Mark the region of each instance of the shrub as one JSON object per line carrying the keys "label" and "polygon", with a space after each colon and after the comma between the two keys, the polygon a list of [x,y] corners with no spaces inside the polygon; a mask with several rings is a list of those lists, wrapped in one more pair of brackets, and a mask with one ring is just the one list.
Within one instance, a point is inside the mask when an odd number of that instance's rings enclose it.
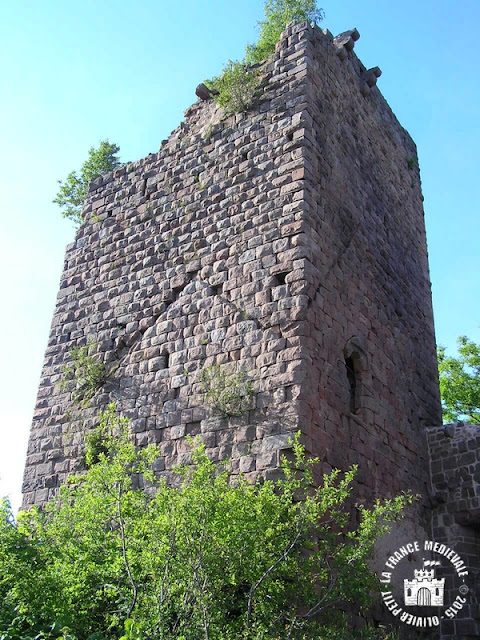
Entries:
{"label": "shrub", "polygon": [[96,347],[96,342],[90,341],[86,345],[72,348],[69,352],[73,364],[62,366],[63,377],[59,385],[60,391],[70,391],[72,392],[75,403],[87,403],[94,395],[99,388],[104,384],[107,379],[107,374],[105,366],[103,362],[99,361],[97,357],[89,355],[89,350]]}
{"label": "shrub", "polygon": [[219,93],[214,96],[214,100],[228,113],[237,113],[246,111],[249,107],[259,86],[260,78],[258,70],[249,68],[245,63],[236,61],[236,62],[229,61],[223,70],[221,75],[205,82],[207,82],[208,87]]}
{"label": "shrub", "polygon": [[214,365],[209,367],[204,368],[201,375],[201,383],[206,397],[206,401],[211,407],[213,411],[225,417],[242,415],[249,409],[253,392],[252,382],[248,380],[245,372],[229,373],[218,365]]}
{"label": "shrub", "polygon": [[264,5],[264,9],[265,19],[258,23],[260,31],[258,40],[256,44],[247,46],[246,51],[246,61],[252,63],[259,63],[275,52],[275,47],[280,38],[282,32],[290,21],[302,22],[307,20],[311,22],[318,22],[322,20],[324,16],[323,10],[317,7],[316,0],[267,0]]}
{"label": "shrub", "polygon": [[153,446],[137,451],[129,436],[127,420],[117,417],[112,406],[100,418],[106,449],[85,474],[62,486],[58,498],[44,509],[21,514],[15,524],[6,504],[0,512],[0,593],[3,603],[0,614],[0,637],[19,638],[48,625],[77,640],[118,639],[125,629],[126,638],[161,638],[165,640],[231,640],[346,638],[344,620],[333,615],[341,602],[367,606],[369,592],[376,583],[367,565],[375,541],[386,529],[385,523],[397,518],[408,499],[403,496],[361,511],[361,523],[347,535],[342,529],[348,521],[346,505],[355,471],[325,475],[321,486],[313,490],[313,460],[307,460],[297,437],[293,444],[294,462],[283,461],[283,479],[277,482],[267,481],[252,485],[241,477],[234,482],[225,467],[213,464],[198,443],[192,451],[192,466],[178,468],[179,489],[158,481],[155,493],[134,487],[133,478],[143,478],[144,483],[154,482],[150,468],[160,451]]}
{"label": "shrub", "polygon": [[276,45],[280,38],[282,32],[290,21],[321,21],[324,15],[322,9],[317,8],[316,0],[267,0],[264,5],[265,20],[258,22],[260,29],[258,43],[246,47],[245,61],[229,61],[220,75],[210,80],[206,80],[205,84],[213,91],[213,99],[228,113],[239,113],[248,110],[259,88],[261,79],[260,71],[252,66],[261,62],[274,53]]}
{"label": "shrub", "polygon": [[76,171],[69,172],[64,182],[58,181],[60,188],[53,202],[59,205],[62,210],[62,216],[71,219],[77,227],[83,222],[83,218],[81,214],[84,201],[87,195],[90,182],[104,173],[112,170],[120,164],[119,160],[117,155],[120,149],[118,145],[109,143],[109,140],[102,140],[97,148],[90,147],[87,160],[83,164],[78,175]]}

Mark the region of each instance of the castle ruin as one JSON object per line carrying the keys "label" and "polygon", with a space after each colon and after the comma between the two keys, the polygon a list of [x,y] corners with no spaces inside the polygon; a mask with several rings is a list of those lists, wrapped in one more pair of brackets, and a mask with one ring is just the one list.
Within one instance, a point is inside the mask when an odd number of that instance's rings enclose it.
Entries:
{"label": "castle ruin", "polygon": [[[422,494],[421,525],[427,532],[433,499],[426,426],[442,424],[421,187],[415,144],[398,122],[376,85],[380,69],[366,69],[352,50],[359,33],[353,30],[336,37],[304,22],[287,26],[275,54],[262,66],[262,92],[249,112],[225,117],[211,100],[199,100],[185,112],[185,119],[155,153],[92,181],[83,212],[85,220],[67,251],[33,419],[23,487],[25,507],[45,504],[69,474],[82,470],[85,432],[96,425],[97,413],[113,401],[119,412],[130,418],[137,446],[155,442],[163,453],[155,471],[169,479],[173,465],[189,461],[188,435],[200,435],[212,460],[231,458],[231,471],[252,477],[278,475],[279,458],[298,429],[309,454],[321,457],[324,472],[357,464],[356,499],[369,504],[375,497],[391,497],[406,489]],[[214,364],[231,373],[245,372],[254,389],[241,416],[216,416],[206,404],[201,372]],[[72,404],[72,393],[58,388],[64,366],[69,364],[71,349],[92,342],[109,375],[86,406]],[[469,613],[473,634],[479,631],[473,608]]]}

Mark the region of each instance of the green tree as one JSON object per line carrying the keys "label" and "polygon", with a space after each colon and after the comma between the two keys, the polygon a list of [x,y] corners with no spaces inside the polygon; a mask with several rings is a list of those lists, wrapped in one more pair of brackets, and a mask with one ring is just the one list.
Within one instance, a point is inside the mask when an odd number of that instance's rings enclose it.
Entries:
{"label": "green tree", "polygon": [[316,0],[266,0],[264,7],[265,19],[258,22],[259,30],[259,38],[256,44],[246,46],[245,60],[239,61],[229,61],[220,75],[210,80],[206,80],[205,84],[213,91],[212,98],[228,113],[239,113],[247,110],[251,104],[260,85],[261,78],[258,70],[251,66],[261,62],[273,53],[283,30],[290,21],[305,21],[320,22],[324,16],[323,10],[317,7]]}
{"label": "green tree", "polygon": [[440,346],[438,350],[438,358],[440,389],[442,401],[443,416],[444,422],[452,422],[462,419],[475,423],[480,423],[480,345],[470,340],[465,336],[461,336],[457,339],[458,349],[458,357],[446,357],[445,348]]}
{"label": "green tree", "polygon": [[79,174],[75,171],[70,172],[64,181],[59,181],[60,187],[58,192],[53,202],[59,205],[62,210],[62,216],[71,219],[78,227],[83,221],[81,214],[83,204],[87,195],[90,182],[102,174],[112,170],[120,164],[119,160],[117,155],[120,149],[118,145],[109,143],[109,140],[102,140],[97,148],[91,147],[88,153],[88,157],[81,167]]}
{"label": "green tree", "polygon": [[154,445],[137,451],[128,432],[128,421],[115,415],[113,405],[101,417],[99,428],[92,433],[95,452],[88,470],[62,486],[57,499],[42,511],[34,510],[22,514],[14,524],[6,504],[0,514],[0,593],[4,604],[0,618],[0,638],[27,638],[34,629],[40,638],[68,637],[83,640],[117,639],[125,626],[126,638],[161,638],[165,640],[237,640],[352,638],[354,633],[344,633],[345,622],[335,614],[339,605],[350,602],[359,607],[368,605],[368,594],[377,584],[367,565],[375,541],[391,521],[399,516],[409,497],[403,496],[360,510],[360,524],[346,533],[349,511],[348,504],[354,472],[326,474],[320,487],[314,488],[312,471],[317,460],[308,460],[297,438],[293,444],[292,462],[283,459],[283,479],[252,484],[241,477],[233,481],[225,465],[216,465],[207,458],[204,448],[197,444],[191,452],[191,464],[177,469],[178,489],[155,480],[152,470],[160,453]]}
{"label": "green tree", "polygon": [[259,30],[260,31],[258,40],[256,44],[247,46],[246,51],[246,60],[250,63],[258,63],[274,53],[276,45],[280,38],[281,33],[289,22],[293,21],[302,22],[300,21],[320,22],[324,17],[324,13],[323,9],[317,7],[316,0],[267,0],[264,5],[264,11],[265,19],[258,22]]}

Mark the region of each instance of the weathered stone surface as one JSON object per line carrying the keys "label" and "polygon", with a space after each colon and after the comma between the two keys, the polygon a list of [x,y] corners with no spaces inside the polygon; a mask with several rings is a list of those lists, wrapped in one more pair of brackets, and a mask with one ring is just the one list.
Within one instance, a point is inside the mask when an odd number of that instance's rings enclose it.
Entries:
{"label": "weathered stone surface", "polygon": [[338,58],[343,61],[347,58],[348,52],[353,51],[354,45],[356,41],[361,37],[357,29],[346,31],[338,35],[333,39],[333,43],[335,47]]}
{"label": "weathered stone surface", "polygon": [[[250,111],[220,120],[218,107],[210,101],[199,101],[187,110],[184,121],[162,145],[158,153],[119,168],[91,183],[84,210],[85,221],[67,252],[31,432],[25,478],[25,506],[52,498],[67,474],[81,469],[85,430],[95,426],[97,412],[114,400],[119,411],[130,418],[138,446],[157,441],[163,455],[157,471],[170,479],[172,466],[189,459],[185,436],[198,433],[213,459],[232,458],[232,469],[253,480],[258,473],[273,478],[289,437],[299,429],[308,452],[323,460],[323,471],[359,463],[355,492],[367,502],[405,489],[424,494],[429,475],[424,424],[439,424],[441,419],[420,176],[407,167],[417,148],[376,88],[362,97],[365,68],[351,49],[359,33],[353,30],[337,38],[305,23],[288,26],[274,55],[262,67],[264,92]],[[71,410],[71,396],[56,387],[71,349],[94,339],[112,375],[87,408]],[[206,404],[200,376],[205,367],[217,364],[232,372],[246,371],[255,393],[241,417],[217,418]],[[451,477],[442,477],[438,491],[447,491]],[[426,522],[428,504],[421,503]]]}
{"label": "weathered stone surface", "polygon": [[377,79],[383,74],[378,66],[373,68],[372,68],[367,71],[364,73],[364,77],[365,81],[369,87],[376,85],[377,81]]}
{"label": "weathered stone surface", "polygon": [[[467,602],[449,626],[442,623],[442,640],[453,640],[469,634],[468,637],[480,637],[480,617],[479,613],[480,593],[480,475],[480,425],[460,423],[427,428],[427,437],[430,457],[432,494],[432,519],[433,539],[446,545],[460,555],[468,569],[469,574],[465,581],[469,589]],[[452,587],[445,597],[447,602],[453,602],[458,594]],[[454,572],[449,565],[444,574],[450,577],[448,584],[454,585]]]}
{"label": "weathered stone surface", "polygon": [[[413,452],[422,451],[421,421],[439,422],[438,392],[420,187],[416,175],[413,185],[406,161],[415,155],[415,147],[378,92],[363,101],[358,88],[364,69],[353,52],[345,65],[339,62],[331,36],[307,24],[289,26],[278,52],[263,67],[266,91],[252,111],[214,124],[207,142],[201,132],[217,110],[213,103],[196,103],[157,154],[119,168],[92,183],[85,209],[105,218],[96,223],[88,218],[67,250],[65,265],[32,429],[27,469],[33,472],[41,489],[43,475],[53,477],[62,457],[42,457],[41,451],[64,452],[66,458],[81,460],[84,420],[93,427],[96,413],[111,400],[131,419],[139,443],[150,430],[159,431],[154,440],[172,443],[172,461],[187,424],[196,423],[203,436],[232,428],[237,442],[256,440],[255,425],[276,424],[281,416],[285,435],[301,427],[313,453],[335,452],[336,462],[344,467],[352,462],[351,451],[367,438],[373,464],[363,476],[371,494],[401,490],[405,474],[421,487],[424,471]],[[111,381],[92,399],[92,406],[66,419],[72,398],[55,387],[71,347],[95,338],[107,364],[115,365]],[[254,384],[255,402],[241,419],[214,419],[205,405],[199,376],[204,367],[216,363],[247,372]],[[349,384],[345,363],[347,345],[356,361],[358,406],[350,413]],[[61,432],[76,434],[67,448]],[[353,30],[335,41],[359,37]],[[258,452],[266,453],[261,429]],[[384,474],[384,465],[392,465],[391,473]],[[63,466],[58,481],[67,473]]]}
{"label": "weathered stone surface", "polygon": [[205,84],[201,83],[196,87],[195,93],[201,100],[205,101],[210,99],[212,94],[210,90],[207,88]]}

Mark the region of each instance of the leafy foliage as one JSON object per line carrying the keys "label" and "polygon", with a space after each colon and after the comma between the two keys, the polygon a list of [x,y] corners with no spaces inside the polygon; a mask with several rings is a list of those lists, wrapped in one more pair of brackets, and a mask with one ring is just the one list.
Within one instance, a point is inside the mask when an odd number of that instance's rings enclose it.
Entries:
{"label": "leafy foliage", "polygon": [[69,173],[64,181],[59,181],[60,187],[58,192],[53,202],[59,205],[62,209],[62,216],[71,219],[78,227],[83,221],[81,213],[84,201],[87,195],[90,182],[102,174],[112,170],[120,164],[119,160],[117,155],[120,149],[118,145],[109,143],[109,140],[102,140],[97,148],[90,147],[87,160],[83,164],[78,175],[76,170]]}
{"label": "leafy foliage", "polygon": [[252,381],[248,380],[244,371],[240,371],[236,373],[229,373],[218,365],[214,365],[209,367],[204,368],[201,375],[201,383],[206,396],[206,401],[212,408],[217,413],[225,417],[242,415],[250,406],[253,390]]}
{"label": "leafy foliage", "polygon": [[205,84],[213,91],[213,99],[228,113],[238,113],[246,111],[250,106],[260,85],[261,79],[260,71],[253,66],[260,63],[274,52],[282,32],[290,21],[321,21],[324,16],[323,10],[317,7],[316,0],[266,0],[264,7],[265,19],[258,23],[260,31],[257,43],[246,47],[246,55],[243,61],[229,61],[220,75],[210,80],[206,80]]}
{"label": "leafy foliage", "polygon": [[290,21],[300,22],[304,21],[319,22],[323,19],[324,14],[323,10],[317,7],[316,0],[267,0],[264,5],[264,11],[265,19],[258,23],[260,31],[258,40],[256,44],[247,46],[246,51],[246,60],[250,63],[259,63],[269,56],[274,53],[276,45],[280,38],[282,32]]}
{"label": "leafy foliage", "polygon": [[212,79],[207,82],[208,86],[218,94],[214,96],[215,101],[224,109],[226,113],[238,113],[246,111],[249,107],[254,97],[260,83],[260,78],[258,70],[251,68],[243,62],[235,61],[229,61],[223,70],[221,75]]}
{"label": "leafy foliage", "polygon": [[348,534],[342,531],[348,520],[347,504],[355,471],[325,475],[321,487],[313,488],[313,467],[317,460],[307,460],[297,437],[293,444],[293,462],[283,459],[283,480],[252,485],[240,476],[234,483],[225,466],[212,463],[199,443],[193,448],[191,466],[177,468],[179,487],[174,489],[161,480],[151,492],[154,476],[150,469],[159,455],[158,447],[150,446],[137,451],[128,434],[128,421],[116,415],[113,405],[99,418],[105,449],[87,471],[61,487],[58,497],[44,509],[21,513],[16,524],[6,502],[0,508],[0,593],[3,603],[0,613],[0,638],[60,638],[74,640],[143,640],[158,638],[165,640],[231,640],[347,638],[344,620],[335,616],[339,604],[352,601],[358,606],[368,604],[368,592],[376,585],[367,563],[377,537],[386,529],[385,523],[397,518],[409,498],[402,496],[360,511],[360,525]]}
{"label": "leafy foliage", "polygon": [[89,468],[94,464],[98,463],[102,454],[108,454],[108,450],[105,441],[105,436],[103,428],[98,427],[85,437],[85,449],[84,454],[86,467]]}
{"label": "leafy foliage", "polygon": [[475,343],[464,336],[460,336],[457,341],[458,347],[458,357],[446,357],[444,347],[438,347],[438,358],[440,385],[444,421],[453,422],[461,418],[474,423],[480,422],[480,344]]}
{"label": "leafy foliage", "polygon": [[95,342],[89,341],[87,345],[72,348],[69,352],[73,364],[62,366],[63,377],[59,385],[60,391],[72,391],[74,401],[77,403],[87,403],[105,382],[107,378],[107,372],[104,363],[98,360],[98,357],[89,355],[89,351],[96,346]]}

